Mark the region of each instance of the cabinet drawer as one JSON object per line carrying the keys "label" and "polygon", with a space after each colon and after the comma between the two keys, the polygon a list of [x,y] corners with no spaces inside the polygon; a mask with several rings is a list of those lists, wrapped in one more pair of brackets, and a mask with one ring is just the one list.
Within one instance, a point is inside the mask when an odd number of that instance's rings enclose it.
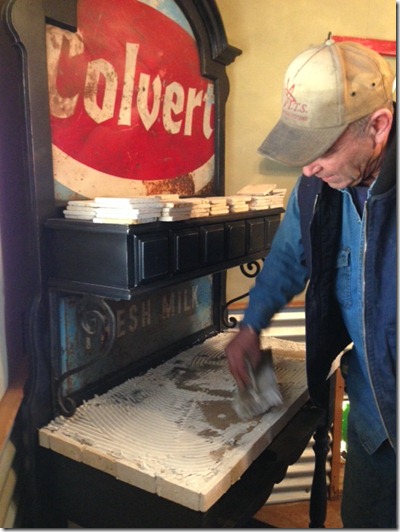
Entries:
{"label": "cabinet drawer", "polygon": [[245,256],[246,250],[246,226],[245,221],[240,221],[236,222],[226,223],[226,251],[227,259],[239,258],[240,257]]}
{"label": "cabinet drawer", "polygon": [[134,235],[135,252],[133,256],[137,256],[137,261],[134,262],[136,284],[153,281],[167,276],[169,272],[169,241],[167,233],[155,233],[157,234],[139,235]]}
{"label": "cabinet drawer", "polygon": [[224,236],[225,230],[223,224],[217,224],[213,225],[207,226],[201,228],[201,248],[202,254],[201,259],[203,264],[215,264],[223,261],[225,257],[224,254]]}
{"label": "cabinet drawer", "polygon": [[261,219],[249,220],[246,222],[247,228],[247,253],[255,253],[261,251],[265,248],[265,227],[264,218],[259,218]]}
{"label": "cabinet drawer", "polygon": [[195,228],[174,232],[174,271],[179,272],[185,271],[197,268],[200,266],[200,236],[197,228]]}
{"label": "cabinet drawer", "polygon": [[273,215],[275,216],[270,216],[265,218],[265,237],[266,249],[268,250],[271,246],[272,241],[279,226],[280,222],[280,216],[278,215]]}

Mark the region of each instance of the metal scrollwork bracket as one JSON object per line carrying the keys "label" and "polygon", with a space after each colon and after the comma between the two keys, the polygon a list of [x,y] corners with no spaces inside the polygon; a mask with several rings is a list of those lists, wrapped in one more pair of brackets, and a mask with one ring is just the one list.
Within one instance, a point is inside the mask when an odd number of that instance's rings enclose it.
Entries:
{"label": "metal scrollwork bracket", "polygon": [[[238,321],[234,316],[229,317],[229,308],[232,304],[245,298],[249,295],[249,291],[245,293],[232,299],[225,304],[222,309],[222,322],[225,326],[229,328],[233,328],[237,325]],[[240,265],[240,270],[245,277],[250,278],[255,278],[259,273],[261,271],[264,259],[259,259],[261,260],[256,260]]]}
{"label": "metal scrollwork bracket", "polygon": [[83,296],[76,307],[77,325],[81,328],[84,333],[85,343],[85,350],[89,352],[91,356],[89,361],[77,367],[65,372],[55,379],[55,385],[58,405],[61,413],[66,416],[72,416],[76,410],[76,403],[71,397],[63,396],[62,387],[64,382],[73,375],[81,372],[108,355],[114,342],[116,329],[115,317],[111,309],[104,299],[94,296]]}

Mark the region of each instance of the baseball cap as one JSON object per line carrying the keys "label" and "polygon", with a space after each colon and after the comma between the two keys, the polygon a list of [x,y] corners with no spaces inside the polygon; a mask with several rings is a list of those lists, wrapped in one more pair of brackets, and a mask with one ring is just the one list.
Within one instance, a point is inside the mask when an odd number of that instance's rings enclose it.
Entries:
{"label": "baseball cap", "polygon": [[371,113],[384,106],[392,100],[392,88],[394,76],[388,64],[378,53],[367,47],[355,42],[346,41],[336,43],[333,39],[329,39],[322,44],[308,48],[293,60],[286,71],[283,90],[281,118],[258,149],[259,153],[288,166],[304,166],[315,160],[326,152],[344,131],[350,123]]}

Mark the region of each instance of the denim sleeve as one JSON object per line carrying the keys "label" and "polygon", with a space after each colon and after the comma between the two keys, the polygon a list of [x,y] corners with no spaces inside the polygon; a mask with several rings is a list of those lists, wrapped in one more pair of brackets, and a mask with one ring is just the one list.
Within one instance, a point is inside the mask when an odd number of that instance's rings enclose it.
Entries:
{"label": "denim sleeve", "polygon": [[265,260],[262,268],[256,279],[254,285],[249,292],[249,303],[244,315],[243,324],[249,325],[257,331],[267,327],[274,314],[278,311],[296,295],[303,291],[307,282],[307,270],[304,257],[304,252],[301,235],[300,216],[297,193],[300,179],[298,180],[289,198],[286,212],[273,240],[270,251]]}

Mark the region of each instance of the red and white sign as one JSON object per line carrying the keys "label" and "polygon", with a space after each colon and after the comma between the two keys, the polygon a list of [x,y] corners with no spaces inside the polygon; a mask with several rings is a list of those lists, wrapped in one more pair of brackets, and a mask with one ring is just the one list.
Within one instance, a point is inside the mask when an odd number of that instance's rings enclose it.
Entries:
{"label": "red and white sign", "polygon": [[[52,26],[47,26],[48,70],[51,123],[55,176],[64,186],[71,188],[71,175],[81,182],[89,179],[91,188],[96,187],[96,177],[101,183],[110,176],[110,186],[114,190],[115,179],[140,181],[173,179],[200,171],[202,182],[210,178],[204,178],[204,168],[213,173],[214,139],[214,87],[213,82],[202,77],[197,46],[193,37],[179,24],[163,13],[137,0],[78,0],[78,30],[75,34]],[[68,183],[63,182],[63,177],[70,175]],[[95,196],[86,192],[78,191],[83,195]]]}

